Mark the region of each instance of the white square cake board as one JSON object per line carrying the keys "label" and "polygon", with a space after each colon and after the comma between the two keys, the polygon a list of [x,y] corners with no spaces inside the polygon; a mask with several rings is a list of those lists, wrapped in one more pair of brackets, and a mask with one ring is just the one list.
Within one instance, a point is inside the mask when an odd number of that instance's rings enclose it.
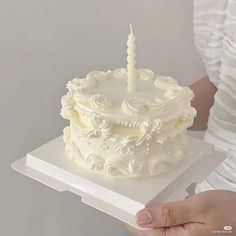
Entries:
{"label": "white square cake board", "polygon": [[61,136],[56,138],[44,145],[27,154],[27,156],[14,162],[12,168],[21,173],[59,191],[70,191],[82,197],[81,201],[114,217],[138,228],[135,222],[135,216],[137,212],[145,207],[154,203],[158,203],[174,201],[182,199],[187,196],[186,189],[193,183],[200,183],[214,169],[225,159],[225,154],[215,151],[213,145],[207,143],[192,137],[188,137],[189,143],[189,147],[183,162],[171,169],[171,171],[163,175],[154,177],[141,179],[123,178],[109,178],[105,176],[101,176],[95,172],[91,172],[79,167],[72,161],[66,158],[64,151],[65,146]]}

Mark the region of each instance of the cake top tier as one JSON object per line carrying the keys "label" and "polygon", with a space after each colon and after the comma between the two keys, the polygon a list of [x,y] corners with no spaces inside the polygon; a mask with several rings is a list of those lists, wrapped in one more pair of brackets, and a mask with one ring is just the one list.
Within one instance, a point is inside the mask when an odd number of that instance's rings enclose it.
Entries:
{"label": "cake top tier", "polygon": [[193,97],[193,93],[189,88],[179,86],[176,80],[170,77],[164,76],[156,76],[153,71],[146,69],[138,69],[136,75],[136,90],[133,92],[128,92],[127,87],[127,70],[123,68],[112,71],[103,72],[101,71],[95,71],[91,72],[84,78],[75,78],[67,84],[68,91],[67,95],[62,98],[62,103],[63,107],[61,113],[64,118],[68,119],[67,115],[67,111],[72,108],[78,112],[86,116],[96,115],[110,120],[114,123],[127,125],[129,122],[129,126],[136,127],[140,125],[143,121],[148,120],[160,119],[163,123],[168,122],[181,116],[191,107],[190,102]]}

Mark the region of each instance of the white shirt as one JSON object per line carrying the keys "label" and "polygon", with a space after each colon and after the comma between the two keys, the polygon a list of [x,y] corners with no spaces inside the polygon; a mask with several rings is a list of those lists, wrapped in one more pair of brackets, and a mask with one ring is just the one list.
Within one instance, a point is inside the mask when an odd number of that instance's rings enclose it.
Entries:
{"label": "white shirt", "polygon": [[214,104],[210,111],[210,115],[208,123],[208,128],[205,135],[205,140],[215,145],[215,147],[227,153],[228,157],[225,161],[200,184],[197,185],[196,192],[206,191],[212,189],[224,189],[236,191],[236,0],[194,0],[194,24],[195,44],[205,64],[205,67],[210,80],[217,86],[217,90]]}

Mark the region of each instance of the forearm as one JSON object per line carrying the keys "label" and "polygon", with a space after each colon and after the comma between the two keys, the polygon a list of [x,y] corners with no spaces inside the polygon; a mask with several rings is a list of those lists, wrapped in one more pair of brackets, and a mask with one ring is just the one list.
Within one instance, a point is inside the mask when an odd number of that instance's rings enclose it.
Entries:
{"label": "forearm", "polygon": [[197,117],[195,118],[194,123],[192,127],[190,127],[190,130],[201,131],[205,130],[207,129],[207,125],[209,114],[210,109],[212,106],[214,102],[214,96],[217,90],[214,84],[210,82],[208,76],[206,76],[189,86],[193,91],[195,95],[195,96],[192,102],[192,106],[197,110]]}

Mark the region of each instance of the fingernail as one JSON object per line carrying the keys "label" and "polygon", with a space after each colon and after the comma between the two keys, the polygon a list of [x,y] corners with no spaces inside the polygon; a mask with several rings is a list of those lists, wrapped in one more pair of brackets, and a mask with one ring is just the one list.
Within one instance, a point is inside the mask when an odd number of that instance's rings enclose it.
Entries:
{"label": "fingernail", "polygon": [[151,214],[149,210],[143,210],[139,212],[138,212],[136,216],[137,223],[140,225],[144,225],[149,224],[152,222],[152,218]]}

